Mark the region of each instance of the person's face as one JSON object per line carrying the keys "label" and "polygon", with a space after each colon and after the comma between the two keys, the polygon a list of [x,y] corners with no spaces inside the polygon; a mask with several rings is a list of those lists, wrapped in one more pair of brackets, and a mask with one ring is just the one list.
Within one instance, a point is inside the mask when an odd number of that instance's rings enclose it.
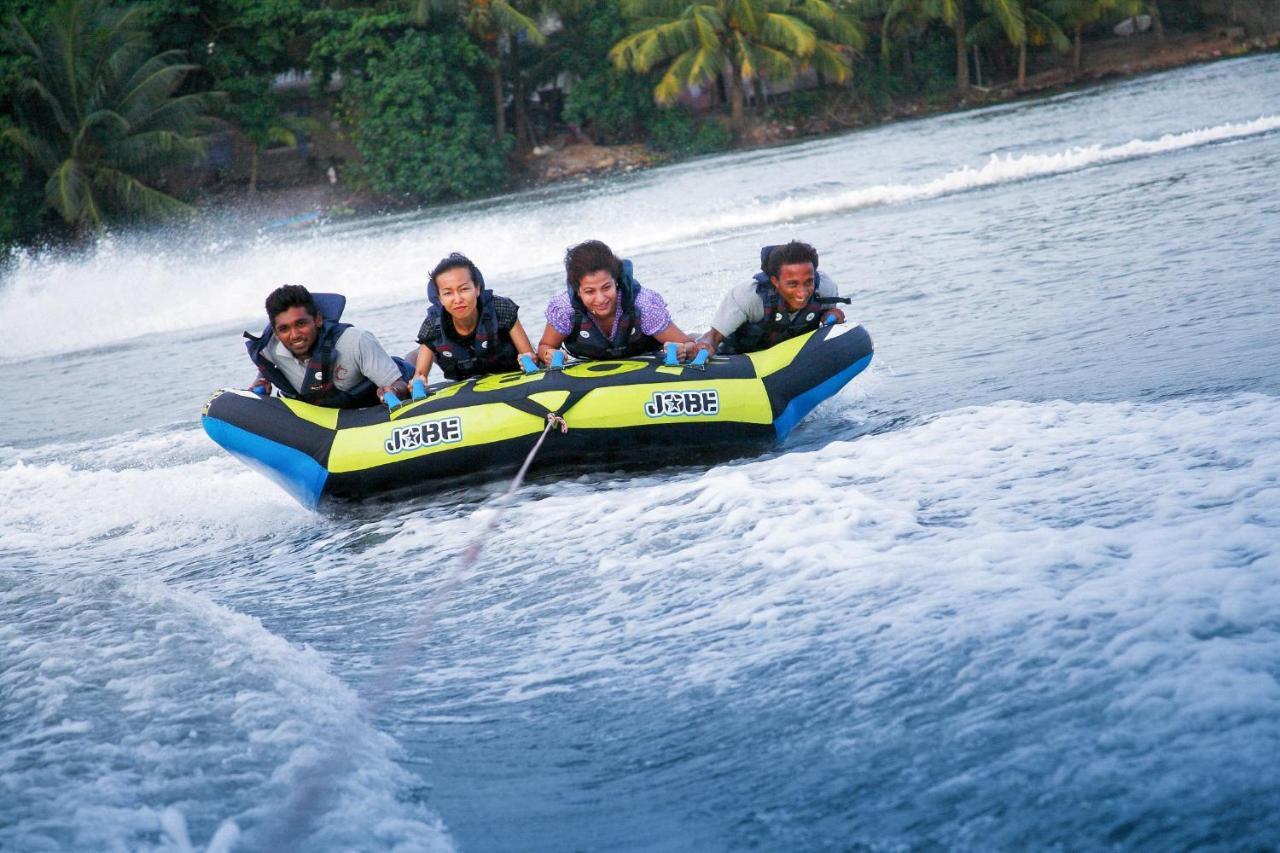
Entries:
{"label": "person's face", "polygon": [[276,315],[273,321],[273,330],[277,339],[297,357],[301,358],[309,356],[316,342],[323,318],[319,316],[312,317],[303,306],[294,306]]}
{"label": "person's face", "polygon": [[436,283],[442,305],[454,319],[464,321],[472,319],[477,313],[478,290],[472,278],[470,270],[464,266],[448,270],[436,276]]}
{"label": "person's face", "polygon": [[810,301],[815,289],[815,272],[812,262],[782,264],[777,275],[770,279],[790,312],[798,311]]}
{"label": "person's face", "polygon": [[584,305],[594,317],[604,320],[611,319],[615,313],[617,301],[617,286],[610,272],[603,270],[596,270],[585,275],[579,280],[578,293]]}

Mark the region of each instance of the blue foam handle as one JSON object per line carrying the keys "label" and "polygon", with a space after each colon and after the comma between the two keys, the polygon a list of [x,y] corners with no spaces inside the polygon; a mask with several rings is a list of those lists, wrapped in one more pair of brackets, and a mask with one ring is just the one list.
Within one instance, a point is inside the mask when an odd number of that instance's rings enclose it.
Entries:
{"label": "blue foam handle", "polygon": [[527,353],[519,356],[519,362],[525,374],[532,374],[537,373],[539,369],[534,361],[533,356]]}
{"label": "blue foam handle", "polygon": [[835,325],[836,321],[836,317],[833,313],[828,313],[824,318],[822,322],[823,326],[830,326]]}
{"label": "blue foam handle", "polygon": [[254,386],[250,389],[256,394],[264,397],[268,395],[267,389],[263,386]]}
{"label": "blue foam handle", "polygon": [[678,349],[678,345],[674,342],[666,342],[664,346],[664,366],[675,366],[679,364]]}
{"label": "blue foam handle", "polygon": [[424,399],[428,396],[427,389],[424,380],[419,378],[414,380],[412,384],[412,400],[416,401]]}
{"label": "blue foam handle", "polygon": [[702,347],[697,353],[691,364],[700,367],[705,365],[711,355],[710,351]]}
{"label": "blue foam handle", "polygon": [[552,355],[550,367],[553,369],[559,369],[564,367],[565,358],[563,350],[556,350]]}
{"label": "blue foam handle", "polygon": [[402,401],[398,398],[394,392],[388,390],[384,393],[383,400],[389,410],[392,410],[401,405]]}

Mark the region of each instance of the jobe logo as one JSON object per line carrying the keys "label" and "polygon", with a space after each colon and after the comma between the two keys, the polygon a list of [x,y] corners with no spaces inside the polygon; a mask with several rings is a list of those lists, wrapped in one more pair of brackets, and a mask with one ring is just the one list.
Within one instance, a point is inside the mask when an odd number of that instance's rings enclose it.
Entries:
{"label": "jobe logo", "polygon": [[644,410],[648,417],[714,415],[718,413],[718,392],[714,390],[690,390],[688,391],[663,391],[655,392],[651,400],[645,404]]}
{"label": "jobe logo", "polygon": [[440,420],[408,425],[394,429],[384,445],[386,453],[391,455],[446,443],[453,443],[462,440],[462,431],[459,417],[447,417]]}

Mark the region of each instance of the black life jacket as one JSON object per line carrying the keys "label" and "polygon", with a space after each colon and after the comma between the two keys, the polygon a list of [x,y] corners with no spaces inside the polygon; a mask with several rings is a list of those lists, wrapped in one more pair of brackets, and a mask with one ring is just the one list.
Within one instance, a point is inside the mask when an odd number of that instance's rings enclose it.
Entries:
{"label": "black life jacket", "polygon": [[567,288],[574,311],[573,329],[562,345],[571,355],[584,360],[602,360],[620,358],[651,352],[661,348],[661,344],[652,336],[642,333],[635,301],[642,287],[633,277],[631,260],[622,260],[622,275],[617,283],[618,297],[621,301],[622,313],[609,338],[604,336],[582,301],[573,283],[567,283]]}
{"label": "black life jacket", "polygon": [[[347,392],[339,389],[333,383],[333,372],[336,361],[336,342],[343,332],[352,326],[338,322],[345,305],[345,297],[338,294],[312,294],[319,314],[325,321],[320,328],[317,340],[305,369],[303,387],[297,389],[287,377],[266,355],[266,349],[276,337],[270,323],[265,327],[261,336],[255,337],[246,331],[244,335],[249,356],[264,377],[278,389],[282,395],[316,405],[333,408],[356,408],[375,405],[379,402],[376,387],[367,377]],[[287,352],[287,348],[281,343],[280,348]]]}
{"label": "black life jacket", "polygon": [[519,369],[516,348],[510,337],[510,329],[499,326],[493,293],[484,289],[482,281],[478,281],[479,291],[477,304],[479,319],[474,335],[468,341],[457,335],[451,316],[438,304],[438,294],[428,312],[418,341],[430,347],[436,357],[436,361],[447,380],[458,380],[486,374],[509,372]]}
{"label": "black life jacket", "polygon": [[790,313],[764,268],[769,254],[775,246],[764,246],[761,251],[761,270],[753,276],[756,292],[763,302],[764,314],[761,321],[745,323],[727,337],[722,345],[722,351],[729,353],[746,353],[766,349],[784,341],[817,329],[825,312],[835,303],[850,303],[851,299],[840,297],[822,297],[817,295],[821,279],[815,265],[814,291],[807,304],[794,313]]}

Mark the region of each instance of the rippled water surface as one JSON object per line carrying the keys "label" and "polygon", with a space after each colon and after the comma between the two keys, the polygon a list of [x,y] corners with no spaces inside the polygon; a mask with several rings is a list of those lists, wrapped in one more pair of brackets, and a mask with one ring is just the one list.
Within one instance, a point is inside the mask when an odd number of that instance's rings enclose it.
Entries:
{"label": "rippled water surface", "polygon": [[[0,408],[0,850],[529,850],[1267,849],[1280,844],[1280,540],[1280,55],[1190,68],[1027,103],[910,122],[784,148],[746,152],[459,208],[262,238],[240,223],[211,223],[187,233],[110,239],[85,258],[27,257],[0,285],[5,382]],[[599,236],[634,258],[639,279],[663,292],[684,329],[703,329],[722,290],[751,271],[758,246],[795,236],[812,241],[878,344],[874,366],[810,416],[785,444],[756,457],[631,473],[587,469],[566,479],[536,475],[502,516],[474,568],[459,557],[490,519],[493,485],[311,514],[206,440],[197,417],[210,390],[250,378],[238,331],[257,325],[262,295],[286,279],[350,295],[347,319],[374,330],[393,351],[410,348],[423,307],[424,272],[448,250],[467,250],[536,330],[564,245]]]}

